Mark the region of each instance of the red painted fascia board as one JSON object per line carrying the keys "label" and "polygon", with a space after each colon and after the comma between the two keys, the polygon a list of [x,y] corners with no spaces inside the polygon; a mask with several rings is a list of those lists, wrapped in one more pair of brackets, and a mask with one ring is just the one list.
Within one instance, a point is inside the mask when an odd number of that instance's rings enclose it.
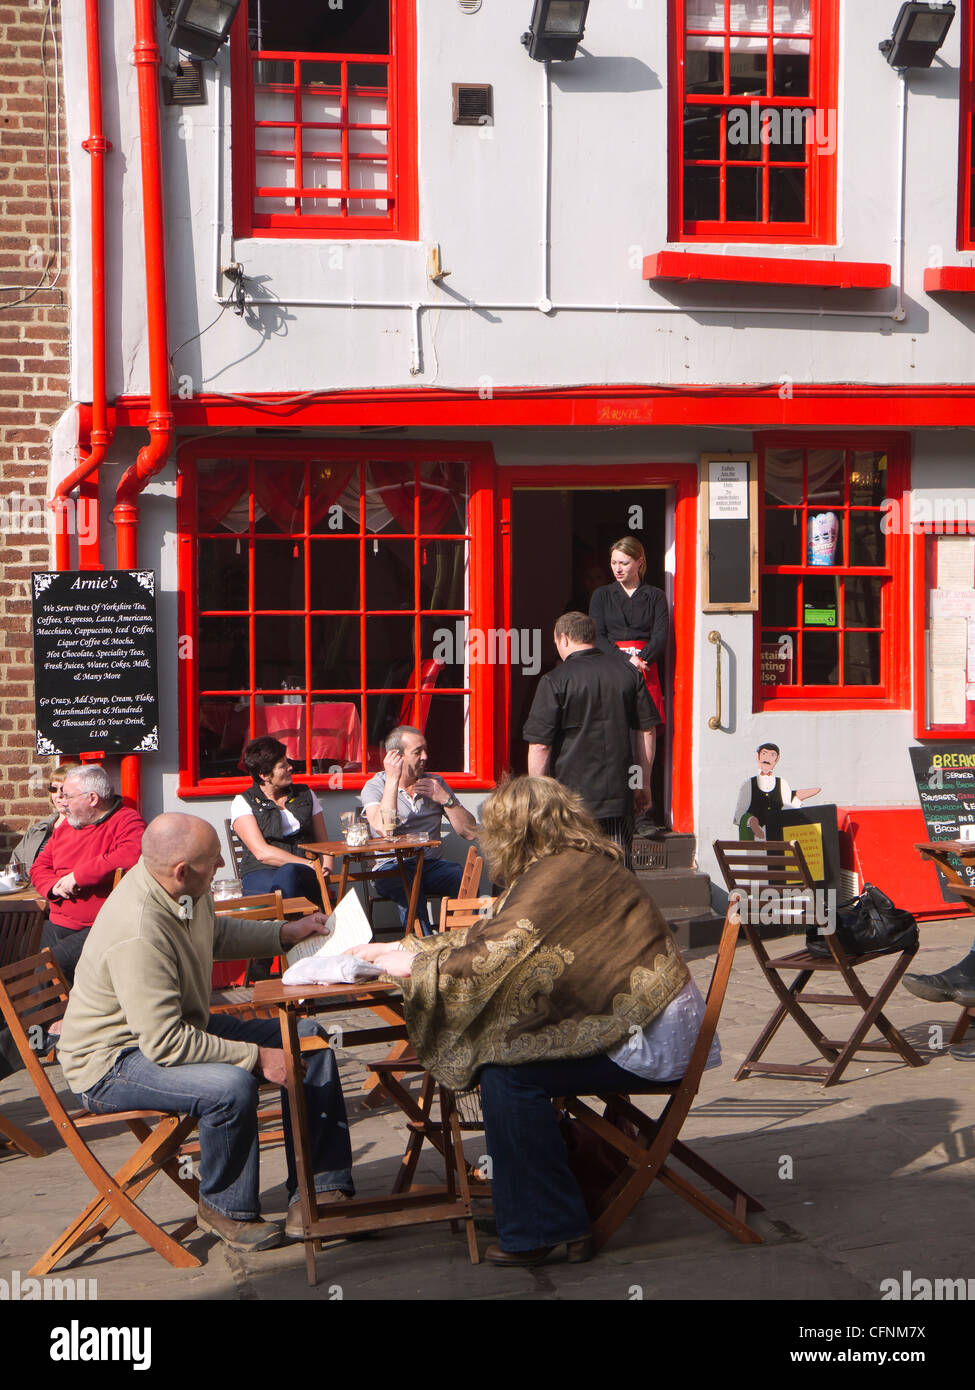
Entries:
{"label": "red painted fascia board", "polygon": [[946,292],[969,293],[975,292],[975,267],[961,266],[943,266],[936,268],[930,268],[925,271],[923,285],[926,293]]}
{"label": "red painted fascia board", "polygon": [[649,281],[697,281],[821,287],[845,289],[885,289],[891,285],[891,266],[878,263],[709,254],[663,251],[644,257],[643,277]]}
{"label": "red painted fascia board", "polygon": [[[482,429],[505,426],[569,427],[718,425],[722,427],[883,428],[912,429],[930,427],[975,428],[975,383],[942,384],[934,383],[888,387],[845,384],[794,385],[783,395],[781,385],[695,385],[666,387],[624,384],[541,389],[496,389],[490,398],[480,398],[476,390],[452,392],[425,388],[324,393],[295,403],[293,393],[253,398],[206,395],[183,401],[173,397],[171,405],[178,429],[254,428],[329,429],[387,426],[426,428]],[[146,426],[149,409],[146,396],[120,397],[108,411],[111,429]]]}

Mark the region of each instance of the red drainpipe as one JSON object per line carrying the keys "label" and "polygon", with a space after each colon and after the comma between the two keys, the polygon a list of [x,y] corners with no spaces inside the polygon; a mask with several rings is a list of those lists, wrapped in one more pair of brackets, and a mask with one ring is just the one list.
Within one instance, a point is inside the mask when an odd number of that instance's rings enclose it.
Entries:
{"label": "red drainpipe", "polygon": [[[77,468],[58,485],[51,504],[56,515],[55,566],[59,571],[70,568],[70,530],[69,525],[70,493],[86,479],[90,479],[89,487],[83,488],[78,509],[83,499],[92,510],[91,515],[97,518],[97,486],[93,475],[103,461],[112,436],[107,420],[105,298],[105,154],[113,148],[103,132],[99,12],[99,0],[86,0],[86,32],[90,136],[82,145],[91,158],[92,402],[90,426],[87,432],[88,451]],[[79,526],[79,567],[99,568],[97,526],[93,532]],[[86,544],[82,544],[80,536],[83,529],[89,532]]]}
{"label": "red drainpipe", "polygon": [[[159,107],[159,76],[160,54],[156,39],[154,0],[135,0],[135,41],[133,57],[137,72],[140,132],[150,385],[149,442],[141,449],[135,465],[126,470],[118,486],[113,517],[116,528],[118,568],[136,568],[138,561],[137,533],[139,510],[135,499],[155,473],[159,472],[167,461],[174,434],[174,417],[170,409],[163,191]],[[141,765],[139,757],[130,755],[122,759],[121,786],[122,794],[140,805]]]}

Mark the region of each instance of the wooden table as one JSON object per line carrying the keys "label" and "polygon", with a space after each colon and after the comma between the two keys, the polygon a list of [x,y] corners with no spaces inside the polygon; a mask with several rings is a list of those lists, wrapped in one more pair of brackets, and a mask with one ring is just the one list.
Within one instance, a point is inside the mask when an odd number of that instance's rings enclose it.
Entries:
{"label": "wooden table", "polygon": [[39,893],[32,885],[28,885],[14,892],[6,892],[0,893],[0,901],[15,902],[23,902],[42,907],[48,907],[48,901],[45,896]]}
{"label": "wooden table", "polygon": [[376,981],[357,984],[283,986],[278,979],[255,983],[253,1001],[256,1007],[276,1006],[280,1019],[297,1179],[297,1192],[302,1216],[308,1283],[316,1285],[315,1248],[323,1240],[353,1233],[442,1221],[465,1221],[471,1262],[478,1263],[470,1187],[463,1151],[462,1138],[451,1091],[439,1087],[444,1139],[444,1183],[436,1186],[415,1186],[385,1197],[362,1197],[343,1204],[318,1204],[311,1161],[305,1097],[298,1064],[301,1052],[330,1045],[322,1038],[298,1039],[298,1017],[358,1009],[368,1010],[380,1018],[385,1026],[343,1032],[342,1047],[407,1039],[401,991],[394,985]]}
{"label": "wooden table", "polygon": [[[387,839],[373,838],[362,846],[350,846],[343,840],[305,843],[298,846],[302,851],[321,857],[329,856],[342,861],[336,899],[341,902],[350,883],[369,881],[399,873],[408,904],[405,925],[405,935],[416,929],[416,915],[422,877],[425,850],[439,842],[428,837],[418,838],[395,837]],[[368,861],[393,857],[397,860],[395,867],[380,869],[368,867]],[[415,856],[416,862],[412,885],[409,881],[406,860]],[[367,866],[353,872],[350,866],[354,859]]]}

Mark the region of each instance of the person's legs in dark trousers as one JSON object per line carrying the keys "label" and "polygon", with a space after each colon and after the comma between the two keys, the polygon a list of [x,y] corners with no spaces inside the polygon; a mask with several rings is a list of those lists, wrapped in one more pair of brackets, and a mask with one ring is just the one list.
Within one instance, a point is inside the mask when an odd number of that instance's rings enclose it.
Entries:
{"label": "person's legs in dark trousers", "polygon": [[[439,857],[433,859],[425,859],[417,906],[417,918],[423,935],[431,935],[432,928],[426,908],[426,898],[431,897],[457,897],[463,873],[462,865]],[[408,899],[398,872],[374,880],[377,895],[395,902],[399,906],[400,923],[405,929]],[[412,888],[416,864],[415,859],[410,859],[405,865],[407,877]]]}
{"label": "person's legs in dark trousers", "polygon": [[531,1063],[507,1067],[488,1065],[478,1074],[485,1127],[486,1146],[490,1156],[493,1205],[500,1246],[504,1252],[523,1252],[580,1240],[590,1234],[590,1221],[577,1183],[571,1172],[552,1097],[566,1095],[588,1095],[602,1091],[640,1092],[641,1079],[617,1066],[606,1055],[587,1059]]}
{"label": "person's legs in dark trousers", "polygon": [[309,899],[322,909],[321,891],[318,878],[312,864],[303,865],[292,863],[277,866],[265,866],[242,877],[241,882],[245,894],[265,894],[280,888],[283,898],[304,897]]}
{"label": "person's legs in dark trousers", "polygon": [[[236,1221],[255,1221],[259,1215],[259,1151],[257,1133],[258,1078],[232,1063],[210,1063],[163,1067],[148,1060],[137,1048],[123,1053],[109,1073],[81,1096],[83,1104],[97,1114],[129,1109],[162,1109],[199,1117],[201,1201],[214,1210]],[[324,1049],[309,1054],[304,1083],[308,1102],[309,1134],[316,1191],[352,1191],[351,1150],[345,1109],[333,1050]],[[280,1046],[280,1029],[276,1020],[240,1020],[217,1015],[209,1021],[212,1033],[268,1046]],[[289,1195],[294,1191],[295,1181],[290,1129],[285,1125]],[[298,1026],[301,1036],[321,1031],[315,1020],[305,1020]]]}
{"label": "person's legs in dark trousers", "polygon": [[41,948],[50,948],[66,984],[72,985],[77,964],[90,932],[90,927],[75,930],[57,925],[47,919],[42,929]]}

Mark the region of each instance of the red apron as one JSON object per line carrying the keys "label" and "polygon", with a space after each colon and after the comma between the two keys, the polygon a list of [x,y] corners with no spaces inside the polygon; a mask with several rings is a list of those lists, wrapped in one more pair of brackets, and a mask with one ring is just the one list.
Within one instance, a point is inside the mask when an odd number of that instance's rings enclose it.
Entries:
{"label": "red apron", "polygon": [[[656,663],[651,663],[642,672],[647,691],[662,723],[666,723],[665,708],[661,686]],[[639,656],[641,648],[630,640],[618,641],[614,644],[628,656]]]}

